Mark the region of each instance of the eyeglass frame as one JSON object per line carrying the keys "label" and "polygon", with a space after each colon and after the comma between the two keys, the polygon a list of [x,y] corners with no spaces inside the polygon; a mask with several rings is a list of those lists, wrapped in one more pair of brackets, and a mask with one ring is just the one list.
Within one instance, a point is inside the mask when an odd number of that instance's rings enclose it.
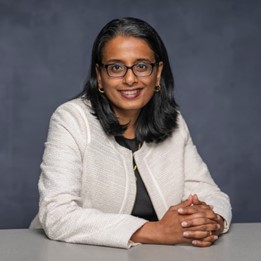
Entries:
{"label": "eyeglass frame", "polygon": [[[132,65],[133,66],[128,66],[122,63],[112,63],[106,64],[100,63],[99,66],[100,66],[106,70],[108,76],[114,78],[121,78],[125,77],[129,69],[130,69],[135,76],[140,78],[141,77],[146,77],[150,76],[153,72],[154,67],[160,64],[157,62],[152,63],[150,62],[139,62]],[[133,69],[134,65],[135,66],[139,64],[146,64],[151,66],[151,70],[150,74],[142,76],[136,75],[136,74]],[[118,65],[116,64],[120,65],[124,66],[124,67],[126,70],[124,74],[120,76],[114,76],[110,75],[108,71],[108,67],[111,65]]]}

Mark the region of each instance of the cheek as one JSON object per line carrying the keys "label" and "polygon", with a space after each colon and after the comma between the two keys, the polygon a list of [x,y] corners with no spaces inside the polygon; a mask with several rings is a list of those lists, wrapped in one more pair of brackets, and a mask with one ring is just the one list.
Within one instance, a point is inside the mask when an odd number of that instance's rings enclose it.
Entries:
{"label": "cheek", "polygon": [[147,87],[145,88],[147,88],[149,92],[154,92],[155,88],[157,84],[157,78],[156,76],[154,77],[153,78],[146,81],[143,81],[143,85]]}
{"label": "cheek", "polygon": [[144,93],[143,95],[146,100],[149,101],[151,99],[155,92],[156,81],[154,78],[153,80],[145,82],[143,82],[143,86],[145,86]]}
{"label": "cheek", "polygon": [[114,90],[116,88],[117,84],[111,81],[106,81],[108,80],[101,79],[101,84],[103,89],[107,92]]}
{"label": "cheek", "polygon": [[151,86],[145,90],[144,95],[146,102],[147,102],[151,99],[154,94],[154,90],[155,88]]}

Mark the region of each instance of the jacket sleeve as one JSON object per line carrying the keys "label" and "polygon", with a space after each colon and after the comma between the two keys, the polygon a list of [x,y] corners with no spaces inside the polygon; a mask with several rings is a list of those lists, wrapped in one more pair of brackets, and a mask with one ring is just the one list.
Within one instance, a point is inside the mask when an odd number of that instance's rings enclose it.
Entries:
{"label": "jacket sleeve", "polygon": [[85,146],[87,145],[88,135],[88,131],[86,128],[86,120],[75,104],[66,104],[58,108],[51,118],[50,123],[47,140],[41,166],[41,174],[39,182],[40,203],[39,210],[39,219],[41,224],[47,235],[50,239],[68,242],[109,246],[115,247],[128,248],[134,245],[130,240],[131,235],[147,221],[127,214],[105,213],[97,209],[91,208],[83,208],[81,202],[81,184],[82,160]]}
{"label": "jacket sleeve", "polygon": [[185,178],[184,199],[186,198],[191,194],[197,194],[200,200],[204,201],[208,204],[214,206],[214,212],[220,215],[224,218],[225,222],[224,232],[228,231],[231,222],[232,214],[230,202],[228,195],[221,191],[212,178],[209,172],[207,165],[204,163],[192,141],[189,131],[185,122],[180,115],[180,125],[183,129],[183,132],[185,136],[184,166]]}

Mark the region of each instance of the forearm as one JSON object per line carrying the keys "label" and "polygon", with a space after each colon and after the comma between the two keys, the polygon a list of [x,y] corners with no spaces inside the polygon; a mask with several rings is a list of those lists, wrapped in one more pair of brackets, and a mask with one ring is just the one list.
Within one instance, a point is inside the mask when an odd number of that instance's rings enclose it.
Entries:
{"label": "forearm", "polygon": [[83,208],[72,204],[64,203],[50,203],[50,204],[42,202],[40,206],[39,219],[47,235],[51,239],[73,243],[90,244],[124,248],[129,248],[130,244],[129,240],[132,234],[146,222],[146,220],[140,219],[127,214],[105,213],[95,209]]}
{"label": "forearm", "polygon": [[158,235],[157,230],[157,226],[156,222],[147,222],[135,232],[132,236],[130,240],[136,243],[145,243],[149,244],[156,243]]}
{"label": "forearm", "polygon": [[[168,244],[174,245],[180,243],[190,242],[190,240],[183,238],[182,233],[177,231],[173,233],[173,231],[171,231],[171,228],[164,225],[159,221],[160,222],[147,222],[132,235],[131,240],[132,241],[136,243],[151,244],[163,244],[170,245]],[[180,227],[179,225],[180,229],[181,231],[181,225]]]}

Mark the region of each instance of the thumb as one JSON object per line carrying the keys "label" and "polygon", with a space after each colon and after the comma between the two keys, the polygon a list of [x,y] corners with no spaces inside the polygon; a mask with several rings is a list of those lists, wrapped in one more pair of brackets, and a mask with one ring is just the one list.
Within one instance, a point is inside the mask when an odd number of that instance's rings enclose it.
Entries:
{"label": "thumb", "polygon": [[193,204],[193,197],[191,194],[187,199],[181,202],[180,204],[176,205],[177,209],[180,208],[185,208]]}
{"label": "thumb", "polygon": [[187,199],[176,205],[171,206],[171,210],[178,210],[180,208],[185,208],[191,205],[192,205],[193,201],[192,195],[190,195]]}
{"label": "thumb", "polygon": [[192,197],[192,204],[197,205],[205,205],[207,204],[203,201],[199,200],[198,196],[196,195],[198,194],[194,194]]}
{"label": "thumb", "polygon": [[197,195],[195,193],[192,197],[192,200],[194,205],[198,205],[201,204],[201,203]]}

